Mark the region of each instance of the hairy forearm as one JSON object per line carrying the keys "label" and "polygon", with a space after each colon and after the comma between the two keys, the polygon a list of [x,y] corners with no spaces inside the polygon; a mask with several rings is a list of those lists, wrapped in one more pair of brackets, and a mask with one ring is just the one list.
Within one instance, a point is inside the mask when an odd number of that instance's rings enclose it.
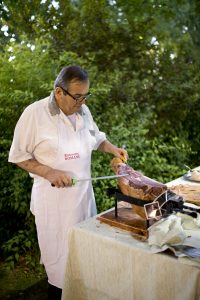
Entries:
{"label": "hairy forearm", "polygon": [[126,162],[128,158],[128,154],[126,150],[121,148],[119,148],[111,143],[107,140],[104,140],[106,141],[102,142],[98,148],[99,151],[100,149],[100,151],[112,154],[117,157],[121,158],[124,162]]}
{"label": "hairy forearm", "polygon": [[115,150],[116,152],[117,147],[109,142],[110,141],[106,140],[100,144],[98,148],[99,151],[100,149],[100,151],[113,154],[114,152]]}
{"label": "hairy forearm", "polygon": [[45,178],[46,178],[46,174],[51,170],[52,170],[51,168],[38,162],[38,161],[34,159],[30,159],[25,161],[17,163],[18,166],[23,169],[29,172]]}
{"label": "hairy forearm", "polygon": [[33,159],[31,159],[18,163],[17,164],[18,166],[25,170],[29,172],[45,178],[47,180],[53,185],[51,186],[55,186],[59,188],[62,187],[70,186],[72,185],[72,181],[71,176],[68,175],[65,171],[54,169],[48,166],[44,165]]}

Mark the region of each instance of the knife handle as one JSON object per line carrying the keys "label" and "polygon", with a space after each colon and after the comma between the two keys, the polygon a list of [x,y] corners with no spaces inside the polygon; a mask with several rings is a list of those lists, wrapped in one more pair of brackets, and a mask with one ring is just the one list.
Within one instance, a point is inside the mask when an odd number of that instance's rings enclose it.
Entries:
{"label": "knife handle", "polygon": [[[71,183],[72,181],[72,186],[76,185],[78,181],[76,178],[72,178]],[[51,186],[54,187],[55,187],[55,184],[51,183]]]}
{"label": "knife handle", "polygon": [[78,182],[79,181],[75,178],[72,178],[72,186],[76,185]]}

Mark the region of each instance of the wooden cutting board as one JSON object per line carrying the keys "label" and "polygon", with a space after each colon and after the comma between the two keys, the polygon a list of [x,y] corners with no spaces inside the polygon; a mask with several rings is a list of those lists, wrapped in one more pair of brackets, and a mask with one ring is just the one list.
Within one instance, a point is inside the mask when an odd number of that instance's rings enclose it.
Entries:
{"label": "wooden cutting board", "polygon": [[148,221],[142,218],[134,212],[132,208],[121,207],[119,208],[118,209],[118,215],[116,218],[115,213],[115,209],[113,209],[108,212],[104,213],[97,217],[97,219],[101,222],[130,232],[133,236],[139,239],[141,239],[142,236],[144,240],[148,237],[147,222]]}

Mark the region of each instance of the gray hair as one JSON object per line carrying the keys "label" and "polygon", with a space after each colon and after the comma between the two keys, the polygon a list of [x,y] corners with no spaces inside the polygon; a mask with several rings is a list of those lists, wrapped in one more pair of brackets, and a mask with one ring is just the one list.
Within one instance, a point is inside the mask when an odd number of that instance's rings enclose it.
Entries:
{"label": "gray hair", "polygon": [[89,80],[88,74],[87,71],[86,71],[79,66],[77,65],[73,65],[69,66],[66,66],[61,70],[56,79],[54,83],[54,90],[57,86],[58,87],[68,88],[69,83],[73,81],[85,81]]}

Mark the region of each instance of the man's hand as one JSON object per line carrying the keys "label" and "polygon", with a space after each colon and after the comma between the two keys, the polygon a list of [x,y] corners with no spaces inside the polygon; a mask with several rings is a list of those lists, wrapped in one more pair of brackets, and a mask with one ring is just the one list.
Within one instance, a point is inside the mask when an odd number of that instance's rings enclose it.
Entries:
{"label": "man's hand", "polygon": [[114,148],[112,154],[116,157],[120,158],[122,161],[126,163],[128,159],[128,154],[126,150],[122,148],[116,148],[118,147]]}
{"label": "man's hand", "polygon": [[72,186],[72,179],[68,174],[67,176],[66,172],[54,169],[48,170],[44,177],[46,179],[50,182],[52,186],[54,186],[58,188],[63,188],[67,186]]}
{"label": "man's hand", "polygon": [[112,154],[117,157],[118,157],[124,161],[125,162],[127,162],[128,158],[128,154],[126,150],[122,148],[119,148],[112,144],[107,140],[105,140],[105,141],[101,143],[98,149],[101,151],[106,152]]}
{"label": "man's hand", "polygon": [[17,163],[18,166],[25,170],[29,172],[37,175],[43,177],[49,181],[52,186],[56,186],[58,188],[62,187],[71,186],[72,184],[72,179],[66,172],[59,170],[54,169],[48,166],[42,164],[37,161],[38,160],[32,159],[30,159],[25,161]]}

